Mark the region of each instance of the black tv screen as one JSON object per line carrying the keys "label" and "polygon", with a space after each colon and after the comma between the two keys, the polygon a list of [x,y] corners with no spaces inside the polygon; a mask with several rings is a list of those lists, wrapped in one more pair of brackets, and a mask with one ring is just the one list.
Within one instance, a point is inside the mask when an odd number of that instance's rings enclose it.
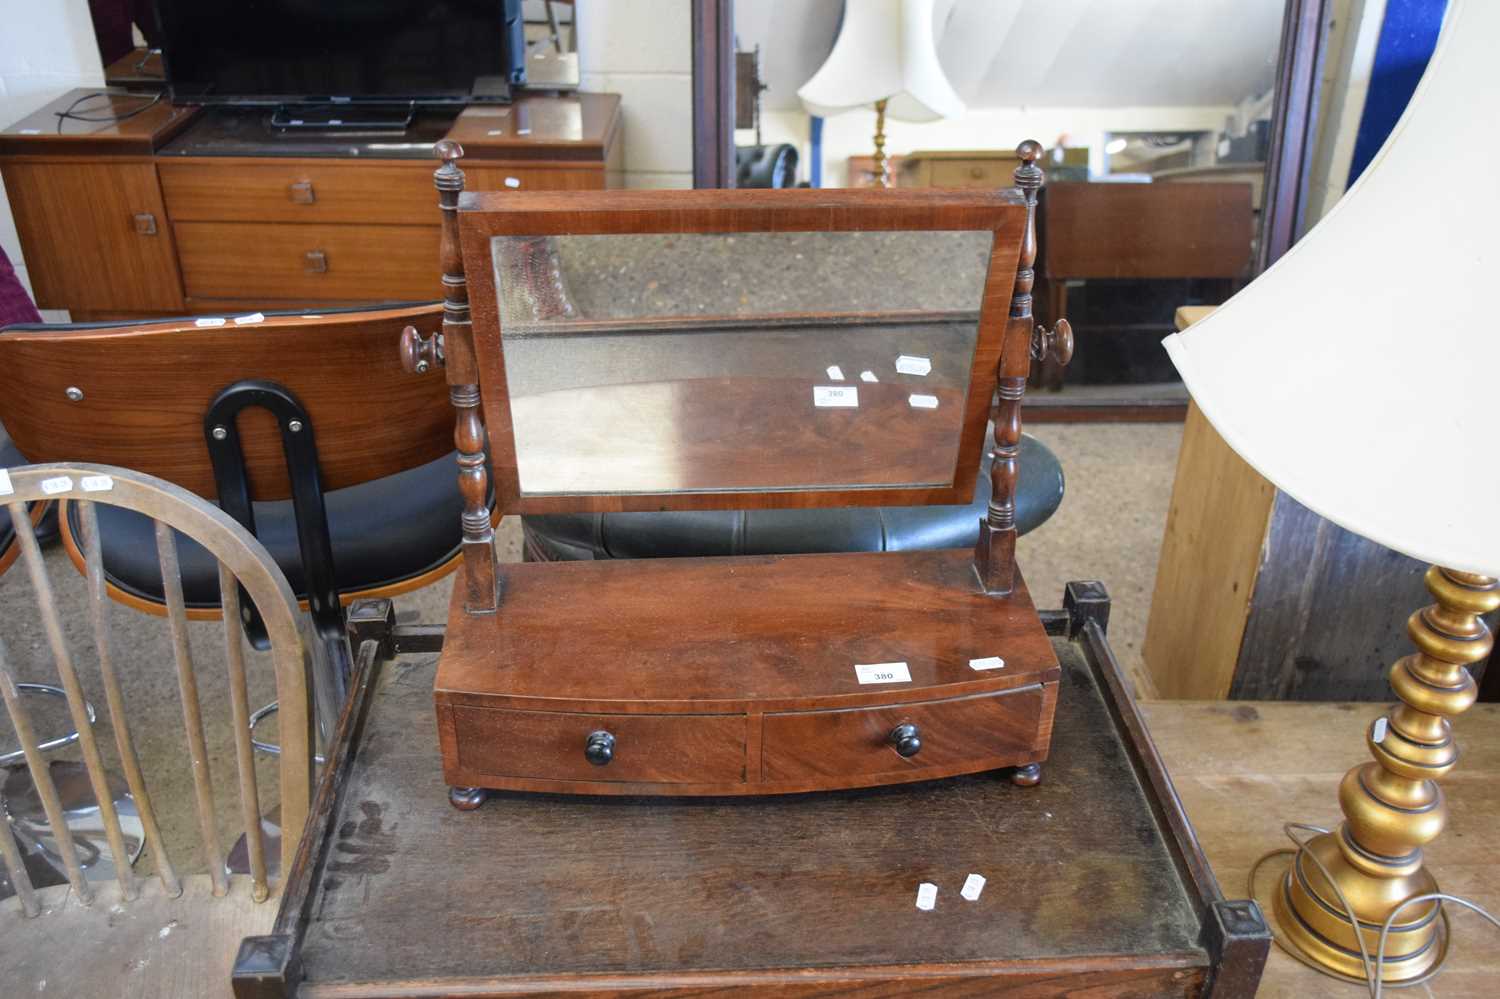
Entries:
{"label": "black tv screen", "polygon": [[505,99],[510,84],[524,83],[525,61],[519,0],[156,0],[165,68],[173,100],[180,103],[397,102],[446,103]]}

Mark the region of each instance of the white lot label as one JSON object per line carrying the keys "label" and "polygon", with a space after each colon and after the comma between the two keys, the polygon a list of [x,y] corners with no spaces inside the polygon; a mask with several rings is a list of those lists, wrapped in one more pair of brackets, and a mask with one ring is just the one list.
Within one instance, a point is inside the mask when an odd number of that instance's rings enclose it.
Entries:
{"label": "white lot label", "polygon": [[895,363],[896,369],[899,373],[920,376],[925,376],[931,372],[931,363],[929,358],[917,356],[899,355]]}
{"label": "white lot label", "polygon": [[865,382],[870,383],[874,383],[878,382],[878,379],[874,372],[869,370],[865,370],[860,373],[860,379]]}
{"label": "white lot label", "polygon": [[1372,735],[1372,740],[1377,744],[1381,744],[1386,736],[1388,727],[1388,719],[1382,715],[1374,724]]}
{"label": "white lot label", "polygon": [[504,184],[507,188],[514,189],[518,188],[522,185],[520,179],[515,177],[505,177]]}
{"label": "white lot label", "polygon": [[813,398],[815,407],[822,408],[858,408],[858,389],[853,386],[813,386]]}
{"label": "white lot label", "polygon": [[974,670],[987,670],[1003,668],[1005,664],[1003,658],[996,656],[989,657],[970,659],[969,664],[970,668]]}
{"label": "white lot label", "polygon": [[932,395],[920,394],[913,394],[909,396],[909,404],[912,408],[929,409],[937,409],[939,402],[938,397]]}
{"label": "white lot label", "polygon": [[978,899],[986,883],[986,878],[976,873],[971,873],[967,877],[961,890],[962,897],[967,900],[974,901]]}
{"label": "white lot label", "polygon": [[212,317],[210,318],[200,318],[195,320],[194,325],[200,328],[222,327],[226,324],[227,320],[221,317]]}
{"label": "white lot label", "polygon": [[911,681],[907,662],[902,662],[855,665],[855,671],[859,684],[907,683]]}
{"label": "white lot label", "polygon": [[11,495],[14,491],[10,478],[8,470],[0,468],[0,495]]}
{"label": "white lot label", "polygon": [[80,485],[83,491],[88,492],[111,491],[113,486],[112,476],[107,475],[94,475],[81,478]]}
{"label": "white lot label", "polygon": [[934,909],[937,895],[937,886],[932,883],[919,883],[916,900],[916,908],[925,911],[930,911]]}
{"label": "white lot label", "polygon": [[41,484],[42,491],[48,495],[55,495],[73,490],[73,482],[70,477],[61,476],[43,480]]}
{"label": "white lot label", "polygon": [[265,316],[261,313],[257,312],[249,315],[237,317],[233,321],[237,325],[257,324],[265,321]]}
{"label": "white lot label", "polygon": [[845,378],[840,366],[836,365],[832,365],[827,368],[827,376],[830,380],[841,381]]}

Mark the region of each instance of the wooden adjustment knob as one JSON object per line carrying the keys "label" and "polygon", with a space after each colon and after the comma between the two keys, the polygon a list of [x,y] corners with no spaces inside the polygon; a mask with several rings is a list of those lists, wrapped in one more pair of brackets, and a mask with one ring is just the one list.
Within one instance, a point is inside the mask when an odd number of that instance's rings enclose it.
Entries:
{"label": "wooden adjustment knob", "polygon": [[1051,330],[1039,325],[1033,331],[1031,353],[1034,359],[1039,360],[1054,359],[1060,366],[1066,366],[1072,358],[1074,347],[1074,336],[1069,322],[1065,319],[1059,319]]}
{"label": "wooden adjustment knob", "polygon": [[413,374],[423,374],[434,368],[442,368],[445,363],[442,337],[440,333],[424,339],[414,326],[408,326],[403,329],[400,342],[400,354],[402,367],[407,372]]}
{"label": "wooden adjustment knob", "polygon": [[605,766],[613,760],[615,737],[608,731],[600,730],[591,733],[588,737],[585,746],[584,752],[588,761],[595,766]]}
{"label": "wooden adjustment knob", "polygon": [[919,730],[915,724],[903,723],[892,730],[888,738],[898,754],[904,758],[910,758],[916,755],[920,750],[922,745]]}

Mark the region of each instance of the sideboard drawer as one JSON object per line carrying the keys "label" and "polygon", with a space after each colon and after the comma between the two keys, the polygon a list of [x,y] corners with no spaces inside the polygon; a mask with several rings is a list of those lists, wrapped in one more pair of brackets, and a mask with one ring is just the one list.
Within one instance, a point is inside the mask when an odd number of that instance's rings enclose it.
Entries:
{"label": "sideboard drawer", "polygon": [[[437,225],[440,218],[433,178],[435,162],[424,160],[410,163],[362,163],[358,164],[278,162],[262,164],[181,162],[162,162],[158,168],[167,209],[172,221],[271,222]],[[465,166],[465,190],[570,190],[603,189],[605,177],[603,169],[478,166]]]}
{"label": "sideboard drawer", "polygon": [[189,298],[259,301],[375,301],[435,299],[440,296],[439,228],[435,226],[375,225],[293,225],[197,222],[176,223],[174,228],[185,286]]}
{"label": "sideboard drawer", "polygon": [[431,166],[424,161],[420,164],[358,164],[275,162],[265,164],[161,163],[158,169],[169,214],[174,221],[320,222],[436,225],[438,214]]}
{"label": "sideboard drawer", "polygon": [[[834,710],[767,714],[764,719],[760,779],[767,783],[813,781],[823,778],[846,778],[855,775],[911,774],[915,771],[931,771],[933,776],[1014,765],[1045,746],[1050,733],[1041,731],[1044,723],[1050,728],[1051,711],[1045,709],[1047,696],[1055,696],[1055,685],[1034,685],[996,693],[910,704]],[[921,746],[913,756],[901,756],[891,735],[901,725],[914,725]]]}
{"label": "sideboard drawer", "polygon": [[[671,715],[558,713],[455,705],[447,707],[457,739],[459,765],[465,771],[493,776],[553,780],[670,783],[733,783],[745,781],[746,715]],[[585,750],[593,733],[610,734],[610,760],[602,765],[591,762]]]}

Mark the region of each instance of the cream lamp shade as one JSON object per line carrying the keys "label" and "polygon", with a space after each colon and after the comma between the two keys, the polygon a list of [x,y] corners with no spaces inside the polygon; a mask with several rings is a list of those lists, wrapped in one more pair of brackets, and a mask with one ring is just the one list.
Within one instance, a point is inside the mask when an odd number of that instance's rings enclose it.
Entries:
{"label": "cream lamp shade", "polygon": [[1324,517],[1360,535],[1419,560],[1474,574],[1500,575],[1500,470],[1492,433],[1500,407],[1500,163],[1500,76],[1495,67],[1500,1],[1451,0],[1440,40],[1421,83],[1380,153],[1336,207],[1274,265],[1205,320],[1165,340],[1165,346],[1198,407],[1231,447],[1277,487]]}
{"label": "cream lamp shade", "polygon": [[963,114],[966,106],[951,86],[939,63],[933,27],[934,0],[847,0],[840,30],[828,59],[797,93],[809,115],[826,117],[857,108],[866,108],[881,100],[887,100],[886,114],[898,119],[922,123]]}

